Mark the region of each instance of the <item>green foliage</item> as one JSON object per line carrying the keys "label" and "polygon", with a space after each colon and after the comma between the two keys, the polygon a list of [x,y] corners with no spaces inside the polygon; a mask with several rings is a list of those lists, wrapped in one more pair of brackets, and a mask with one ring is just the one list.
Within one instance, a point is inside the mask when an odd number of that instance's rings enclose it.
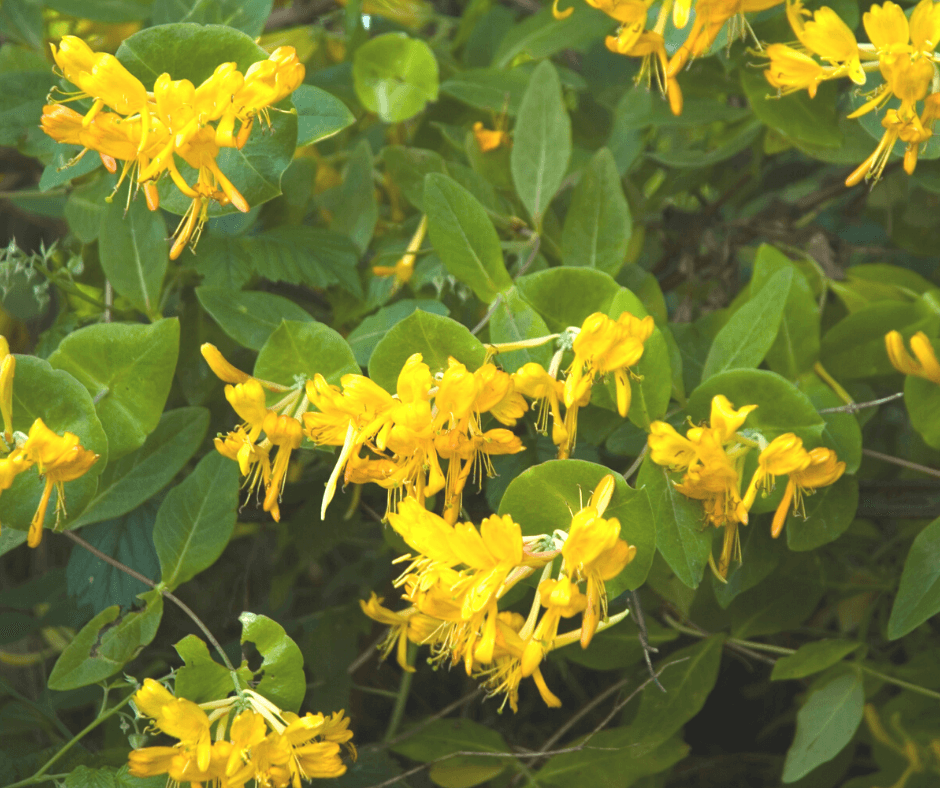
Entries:
{"label": "green foliage", "polygon": [[256,687],[257,692],[279,707],[288,711],[298,712],[306,691],[306,682],[303,670],[303,657],[298,647],[279,624],[264,616],[246,612],[238,616],[242,626],[241,643],[252,642],[262,657],[262,662],[256,674],[262,676]]}
{"label": "green foliage", "polygon": [[423,41],[410,38],[402,33],[389,33],[372,39],[358,48],[353,61],[353,76],[357,96],[365,108],[376,113],[384,122],[393,123],[407,120],[422,110],[427,102],[437,99],[439,81],[437,60],[429,46]]}

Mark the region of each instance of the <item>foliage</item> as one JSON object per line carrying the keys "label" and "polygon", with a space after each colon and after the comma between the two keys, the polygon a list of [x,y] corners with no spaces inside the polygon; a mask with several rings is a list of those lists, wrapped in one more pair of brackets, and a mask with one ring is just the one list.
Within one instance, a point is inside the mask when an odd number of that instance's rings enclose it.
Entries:
{"label": "foliage", "polygon": [[[302,774],[344,786],[689,785],[928,786],[940,775],[940,635],[940,283],[934,240],[940,230],[936,76],[940,5],[932,0],[860,8],[854,3],[688,0],[561,3],[401,0],[5,0],[0,7],[0,129],[4,247],[0,260],[0,784],[156,788],[167,781],[286,785]],[[171,744],[178,764],[161,769],[156,746]],[[167,723],[170,705],[193,726]]]}

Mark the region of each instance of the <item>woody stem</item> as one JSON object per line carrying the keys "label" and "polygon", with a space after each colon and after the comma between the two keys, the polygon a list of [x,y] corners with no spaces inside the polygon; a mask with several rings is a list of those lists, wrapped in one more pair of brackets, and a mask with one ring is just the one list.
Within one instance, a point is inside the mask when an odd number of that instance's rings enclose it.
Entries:
{"label": "woody stem", "polygon": [[215,637],[194,611],[177,597],[166,589],[158,587],[158,584],[131,568],[102,552],[72,531],[64,531],[60,533],[105,562],[134,578],[160,593],[179,607],[200,629],[219,654],[227,669],[234,674],[235,670],[228,657]]}

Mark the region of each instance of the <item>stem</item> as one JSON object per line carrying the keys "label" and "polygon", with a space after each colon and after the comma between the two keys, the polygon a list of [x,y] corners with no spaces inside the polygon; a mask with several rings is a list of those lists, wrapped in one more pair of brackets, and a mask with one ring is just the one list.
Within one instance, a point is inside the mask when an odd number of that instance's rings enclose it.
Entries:
{"label": "stem", "polygon": [[864,672],[879,678],[885,682],[930,698],[936,699],[940,699],[940,693],[890,676],[860,663],[854,663]]}
{"label": "stem", "polygon": [[860,410],[881,405],[898,399],[904,396],[903,392],[899,392],[894,394],[874,400],[860,403],[853,403],[842,406],[822,409],[817,412],[821,414],[845,412],[846,413],[855,413]]}
{"label": "stem", "polygon": [[6,788],[17,788],[55,779],[51,776],[43,777],[49,769],[58,761],[81,739],[99,725],[115,714],[131,700],[135,693],[131,693],[112,708],[101,714],[78,733],[54,755],[32,776],[8,786]]}
{"label": "stem", "polygon": [[818,361],[813,368],[816,373],[833,391],[846,405],[855,405],[854,400],[845,390],[825,369]]}
{"label": "stem", "polygon": [[902,467],[913,470],[932,476],[940,478],[940,470],[935,469],[885,454],[869,449],[863,448],[862,454]]}
{"label": "stem", "polygon": [[644,445],[642,450],[636,459],[626,471],[622,475],[625,481],[627,481],[637,472],[649,450],[649,445],[648,443]]}
{"label": "stem", "polygon": [[184,603],[177,597],[166,589],[158,587],[156,583],[138,572],[102,552],[71,531],[64,531],[60,533],[87,550],[100,559],[157,591],[174,603],[193,620],[216,650],[227,668],[234,675],[235,669],[216,638],[198,616]]}
{"label": "stem", "polygon": [[[394,737],[399,727],[404,715],[406,705],[414,675],[414,672],[403,671],[395,704],[385,736],[385,741],[388,741]],[[409,642],[408,647],[409,652],[417,651],[413,644]],[[408,658],[410,663],[413,660],[414,653],[409,653]]]}

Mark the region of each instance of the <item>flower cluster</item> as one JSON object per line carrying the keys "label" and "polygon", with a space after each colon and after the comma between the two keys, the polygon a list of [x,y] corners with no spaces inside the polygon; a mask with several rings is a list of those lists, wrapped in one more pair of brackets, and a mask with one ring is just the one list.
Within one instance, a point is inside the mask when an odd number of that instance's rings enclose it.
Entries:
{"label": "flower cluster", "polygon": [[247,689],[237,696],[199,705],[183,698],[177,698],[157,681],[147,678],[133,699],[139,713],[152,720],[151,729],[179,740],[175,745],[144,747],[132,751],[129,756],[129,773],[140,778],[166,774],[173,785],[189,782],[193,787],[208,783],[223,788],[240,788],[252,781],[267,788],[299,788],[302,780],[339,777],[347,770],[339,754],[344,744],[354,756],[355,750],[349,742],[353,735],[342,711],[329,716],[308,713],[302,717],[282,710],[253,690]]}
{"label": "flower cluster", "polygon": [[[242,74],[232,62],[220,64],[211,76],[197,87],[187,79],[173,80],[167,72],[157,77],[151,92],[111,54],[94,52],[81,38],[66,35],[51,52],[62,75],[79,90],[66,96],[65,103],[90,98],[92,107],[83,115],[58,102],[44,106],[41,128],[55,140],[84,148],[75,161],[89,150],[97,151],[106,167],[116,173],[118,159],[124,163],[119,183],[130,173],[134,183],[142,185],[149,209],[156,211],[160,204],[155,182],[167,172],[175,185],[192,202],[176,231],[170,257],[175,260],[190,241],[197,243],[211,200],[248,212],[248,202],[220,169],[216,159],[222,148],[243,148],[258,117],[269,123],[269,109],[292,93],[303,81],[305,70],[292,47],[280,47],[267,59],[253,64]],[[198,172],[196,183],[189,184],[177,169],[177,156]]]}
{"label": "flower cluster", "polygon": [[[526,364],[511,376],[516,390],[531,399],[539,401],[540,408],[537,426],[543,433],[547,428],[548,412],[552,413],[552,440],[558,448],[558,459],[568,458],[575,445],[578,410],[590,403],[592,387],[599,378],[614,375],[617,408],[620,415],[625,418],[631,405],[630,368],[638,363],[644,351],[644,344],[655,328],[652,317],[638,318],[625,311],[616,321],[598,312],[587,317],[580,328],[569,328],[566,334],[575,337],[570,345],[575,357],[563,382],[556,379],[565,346],[555,354],[548,370],[533,362]],[[511,350],[516,346],[507,345],[500,350]],[[561,414],[561,401],[565,406],[565,414]]]}
{"label": "flower cluster", "polygon": [[[471,522],[452,525],[424,508],[414,499],[403,500],[397,512],[389,513],[389,522],[414,552],[399,559],[410,563],[395,583],[409,607],[396,612],[384,607],[375,595],[361,606],[368,616],[392,627],[384,647],[386,656],[396,644],[399,664],[406,670],[413,670],[407,659],[407,642],[431,646],[433,662],[463,663],[468,674],[480,678],[490,695],[503,694],[513,710],[517,710],[519,682],[531,675],[547,705],[557,708],[561,701],[548,689],[539,667],[548,651],[579,641],[585,649],[596,632],[618,622],[626,613],[608,618],[605,581],[617,576],[636,555],[636,548],[620,538],[620,522],[615,518],[602,518],[615,489],[612,475],[601,480],[587,505],[574,516],[567,530],[523,538],[520,526],[508,516],[491,516],[482,521],[478,531]],[[515,585],[541,567],[544,571],[528,619],[515,612],[499,610],[499,601]],[[558,635],[560,620],[581,614],[580,628]],[[563,562],[556,578],[550,577],[553,560],[560,554]]]}
{"label": "flower cluster", "polygon": [[[585,0],[592,6],[621,23],[616,35],[606,37],[606,46],[611,51],[631,57],[643,58],[637,81],[645,80],[648,86],[655,71],[658,88],[668,100],[673,114],[681,115],[683,99],[677,76],[691,59],[708,53],[727,21],[731,20],[733,27],[728,40],[738,37],[746,28],[744,13],[761,11],[779,4],[784,0],[693,0],[680,0],[665,0],[660,7],[653,28],[647,30],[648,12],[654,0]],[[669,18],[677,30],[685,29],[691,21],[691,27],[685,41],[671,57],[667,55],[664,34]],[[564,19],[574,11],[570,8],[562,12],[558,10],[558,0],[554,0],[553,11],[557,19]]]}
{"label": "flower cluster", "polygon": [[920,146],[932,136],[932,128],[940,112],[940,84],[935,63],[940,59],[935,51],[940,41],[940,5],[932,0],[921,0],[908,18],[903,8],[891,1],[872,6],[863,16],[863,24],[871,43],[858,43],[853,32],[831,8],[823,7],[811,14],[799,0],[787,0],[787,14],[800,46],[772,44],[765,50],[770,62],[765,74],[767,80],[783,94],[806,89],[812,98],[823,81],[847,77],[860,86],[867,84],[869,74],[878,71],[884,82],[868,94],[866,103],[848,116],[854,118],[884,107],[894,98],[898,105],[886,110],[881,122],[885,132],[875,150],[845,181],[851,187],[862,180],[879,179],[896,143],[907,143],[902,166],[909,175],[915,170]]}
{"label": "flower cluster", "polygon": [[934,383],[940,386],[940,366],[931,342],[924,332],[918,332],[911,337],[910,344],[914,357],[909,353],[905,347],[902,335],[897,331],[890,331],[885,338],[887,351],[889,359],[894,367],[903,374],[917,376]]}
{"label": "flower cluster", "polygon": [[41,542],[46,512],[53,488],[57,493],[56,515],[58,520],[65,511],[64,483],[74,480],[84,475],[98,459],[98,455],[83,448],[78,437],[69,431],[60,436],[48,427],[41,418],[35,419],[28,433],[14,432],[12,425],[13,404],[12,400],[16,358],[10,352],[6,338],[0,337],[0,412],[3,420],[4,430],[0,443],[5,454],[0,460],[0,493],[10,488],[18,475],[35,467],[40,477],[44,479],[44,489],[28,532],[28,545],[36,548]]}
{"label": "flower cluster", "polygon": [[[709,425],[690,428],[684,438],[667,422],[653,422],[648,441],[652,461],[671,470],[684,472],[682,480],[674,485],[684,496],[702,501],[707,521],[717,527],[725,528],[723,546],[717,566],[710,555],[710,563],[717,576],[725,580],[732,558],[740,559],[739,526],[748,524],[748,514],[759,492],[767,493],[773,489],[777,476],[788,475],[786,489],[774,516],[771,532],[775,538],[781,533],[791,504],[795,515],[803,512],[803,495],[834,483],[843,475],[846,465],[838,460],[835,452],[826,448],[805,449],[802,440],[792,433],[782,435],[769,442],[758,432],[742,430],[747,417],[757,407],[752,405],[736,410],[726,397],[718,394],[712,401]],[[747,455],[754,448],[759,449],[758,466],[745,493],[741,496],[741,480]]]}

